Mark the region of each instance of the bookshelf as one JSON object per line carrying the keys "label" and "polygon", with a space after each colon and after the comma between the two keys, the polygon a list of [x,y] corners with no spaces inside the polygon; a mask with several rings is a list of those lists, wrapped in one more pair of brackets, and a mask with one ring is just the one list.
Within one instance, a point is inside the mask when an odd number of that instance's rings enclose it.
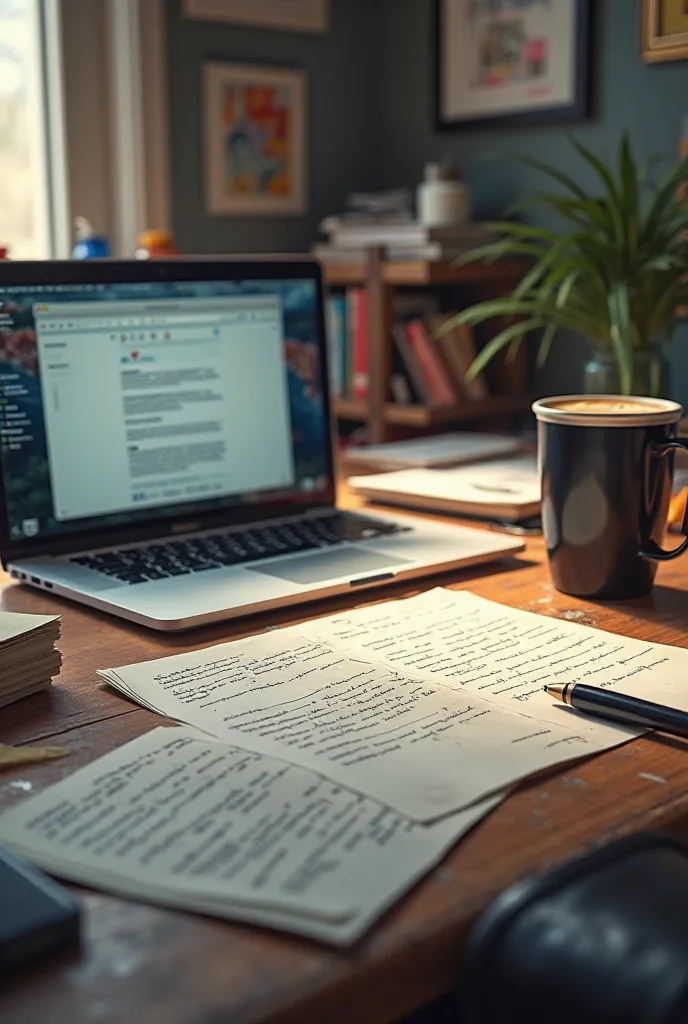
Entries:
{"label": "bookshelf", "polygon": [[447,263],[422,261],[392,262],[386,260],[384,249],[370,249],[365,263],[328,264],[323,269],[326,285],[332,288],[357,286],[366,288],[367,294],[369,384],[367,401],[363,403],[344,398],[335,400],[334,411],[338,420],[367,424],[370,443],[387,441],[396,428],[424,430],[431,427],[519,413],[528,409],[530,400],[526,390],[525,360],[522,348],[512,363],[502,358],[494,361],[490,369],[494,391],[490,397],[478,402],[465,401],[453,407],[433,408],[422,405],[399,405],[389,401],[389,382],[392,365],[392,317],[393,297],[397,288],[454,285],[466,286],[471,291],[471,302],[509,293],[528,268],[528,261],[515,259],[503,260],[491,264],[479,263],[456,267]]}

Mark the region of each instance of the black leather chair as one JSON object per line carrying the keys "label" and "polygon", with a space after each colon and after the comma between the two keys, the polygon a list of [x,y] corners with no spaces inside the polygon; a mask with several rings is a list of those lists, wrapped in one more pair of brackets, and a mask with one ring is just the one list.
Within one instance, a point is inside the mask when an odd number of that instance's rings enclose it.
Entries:
{"label": "black leather chair", "polygon": [[462,966],[460,984],[461,1024],[688,1024],[688,849],[670,838],[643,834],[610,845],[543,875],[528,878],[514,885],[490,906],[472,931]]}

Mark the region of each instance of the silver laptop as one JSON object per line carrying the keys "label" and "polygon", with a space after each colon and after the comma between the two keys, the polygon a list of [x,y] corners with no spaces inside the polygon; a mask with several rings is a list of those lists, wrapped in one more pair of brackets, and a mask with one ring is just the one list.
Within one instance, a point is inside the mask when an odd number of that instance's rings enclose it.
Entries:
{"label": "silver laptop", "polygon": [[4,565],[18,581],[158,629],[174,630],[384,584],[458,566],[486,562],[522,549],[514,538],[411,518],[351,514],[336,510],[321,277],[315,261],[263,261],[0,263],[0,429],[1,445],[0,548]]}

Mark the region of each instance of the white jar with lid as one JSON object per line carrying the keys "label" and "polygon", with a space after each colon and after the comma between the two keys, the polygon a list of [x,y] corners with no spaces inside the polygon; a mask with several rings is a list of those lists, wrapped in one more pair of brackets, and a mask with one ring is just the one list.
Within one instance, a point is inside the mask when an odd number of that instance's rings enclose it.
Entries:
{"label": "white jar with lid", "polygon": [[459,171],[450,164],[426,164],[424,181],[417,188],[417,211],[420,222],[429,227],[441,227],[451,225],[463,225],[469,222],[470,216],[468,191]]}

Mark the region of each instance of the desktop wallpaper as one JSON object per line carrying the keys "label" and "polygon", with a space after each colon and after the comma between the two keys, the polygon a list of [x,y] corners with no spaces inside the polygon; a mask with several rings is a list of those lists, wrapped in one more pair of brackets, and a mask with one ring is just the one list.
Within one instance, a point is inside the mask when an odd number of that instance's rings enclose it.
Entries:
{"label": "desktop wallpaper", "polygon": [[[324,402],[323,369],[318,330],[317,289],[314,281],[308,279],[283,281],[177,282],[83,286],[78,288],[0,289],[0,456],[3,484],[2,489],[10,535],[15,539],[123,525],[171,515],[188,516],[199,512],[289,497],[296,492],[324,489],[329,482],[329,439]],[[285,357],[291,414],[292,438],[296,483],[287,491],[231,496],[186,504],[116,513],[69,522],[57,522],[54,516],[33,306],[38,303],[141,300],[249,295],[267,293],[281,296],[284,319]]]}

